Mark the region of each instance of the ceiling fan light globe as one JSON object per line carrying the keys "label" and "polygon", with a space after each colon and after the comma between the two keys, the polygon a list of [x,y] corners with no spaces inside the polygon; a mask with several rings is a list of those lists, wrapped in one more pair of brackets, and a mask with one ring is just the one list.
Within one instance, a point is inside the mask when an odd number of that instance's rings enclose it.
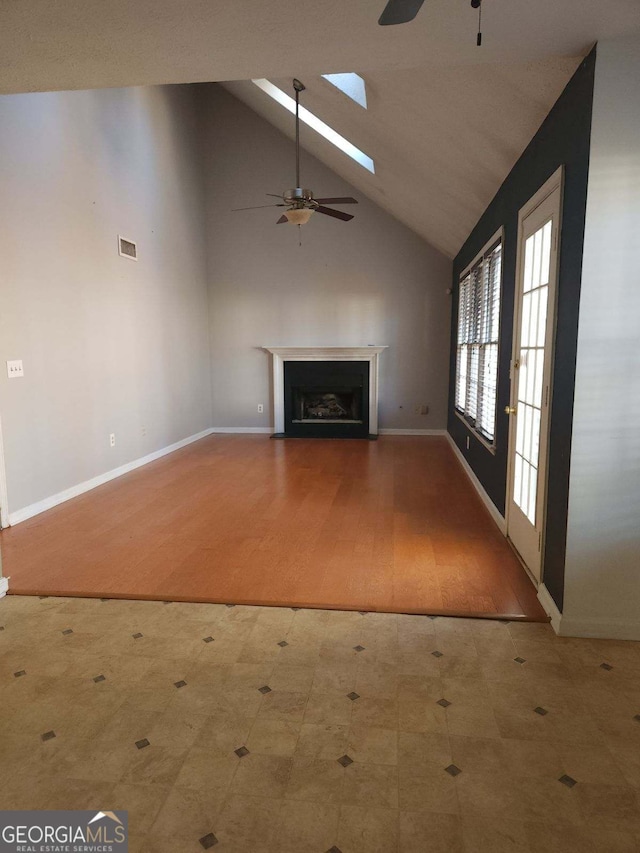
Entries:
{"label": "ceiling fan light globe", "polygon": [[285,215],[290,224],[303,225],[307,223],[311,217],[313,210],[308,208],[295,208],[285,211]]}

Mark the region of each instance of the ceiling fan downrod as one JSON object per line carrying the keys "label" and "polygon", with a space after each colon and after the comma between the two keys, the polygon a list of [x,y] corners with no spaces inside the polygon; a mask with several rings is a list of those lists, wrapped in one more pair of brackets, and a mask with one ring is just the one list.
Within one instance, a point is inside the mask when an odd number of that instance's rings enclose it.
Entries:
{"label": "ceiling fan downrod", "polygon": [[301,186],[300,181],[300,132],[299,109],[299,100],[300,92],[304,91],[306,88],[302,82],[295,77],[293,80],[293,86],[295,91],[296,109],[295,117],[296,125],[295,129],[296,135],[296,181],[295,185],[297,189]]}

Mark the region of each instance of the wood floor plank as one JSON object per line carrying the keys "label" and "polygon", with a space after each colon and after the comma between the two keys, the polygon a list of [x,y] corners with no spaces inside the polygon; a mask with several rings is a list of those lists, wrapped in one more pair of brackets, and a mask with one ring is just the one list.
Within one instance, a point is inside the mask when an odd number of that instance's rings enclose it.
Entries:
{"label": "wood floor plank", "polygon": [[530,580],[473,489],[445,440],[438,437],[381,437],[377,442],[304,440],[274,441],[262,436],[211,436],[1,533],[4,561],[12,593],[230,602],[398,612],[452,614],[547,621]]}

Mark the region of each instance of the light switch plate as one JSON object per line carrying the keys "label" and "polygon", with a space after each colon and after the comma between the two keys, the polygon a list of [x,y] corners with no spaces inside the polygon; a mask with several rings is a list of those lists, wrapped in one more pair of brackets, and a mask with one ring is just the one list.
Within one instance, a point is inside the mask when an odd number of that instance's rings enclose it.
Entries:
{"label": "light switch plate", "polygon": [[7,366],[7,374],[10,379],[15,378],[19,378],[24,376],[23,364],[22,360],[11,360],[6,362]]}

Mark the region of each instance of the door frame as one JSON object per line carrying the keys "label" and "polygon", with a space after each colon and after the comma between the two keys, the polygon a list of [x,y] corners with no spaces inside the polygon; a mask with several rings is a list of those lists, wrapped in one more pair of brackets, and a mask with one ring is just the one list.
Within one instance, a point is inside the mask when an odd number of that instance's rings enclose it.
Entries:
{"label": "door frame", "polygon": [[519,337],[521,281],[524,273],[525,245],[523,238],[523,223],[554,191],[559,190],[556,268],[554,278],[554,297],[547,307],[554,311],[549,344],[549,356],[550,362],[548,376],[547,417],[545,441],[546,455],[544,471],[539,486],[543,510],[541,518],[540,563],[540,577],[536,578],[532,569],[525,564],[509,537],[509,531],[513,486],[513,467],[515,455],[512,451],[516,438],[516,419],[510,416],[507,449],[507,473],[505,511],[505,528],[507,538],[536,586],[541,586],[544,578],[544,557],[545,553],[549,467],[549,441],[553,395],[553,382],[555,362],[555,346],[557,323],[558,288],[562,242],[563,208],[564,195],[564,165],[560,166],[519,211],[518,216],[517,246],[512,345],[509,376],[510,382],[509,406],[517,405],[517,384],[514,380],[514,363],[518,357],[517,346]]}
{"label": "door frame", "polygon": [[[6,474],[4,448],[1,417],[0,420],[0,530],[10,526]],[[2,565],[0,556],[0,578],[2,575]]]}

